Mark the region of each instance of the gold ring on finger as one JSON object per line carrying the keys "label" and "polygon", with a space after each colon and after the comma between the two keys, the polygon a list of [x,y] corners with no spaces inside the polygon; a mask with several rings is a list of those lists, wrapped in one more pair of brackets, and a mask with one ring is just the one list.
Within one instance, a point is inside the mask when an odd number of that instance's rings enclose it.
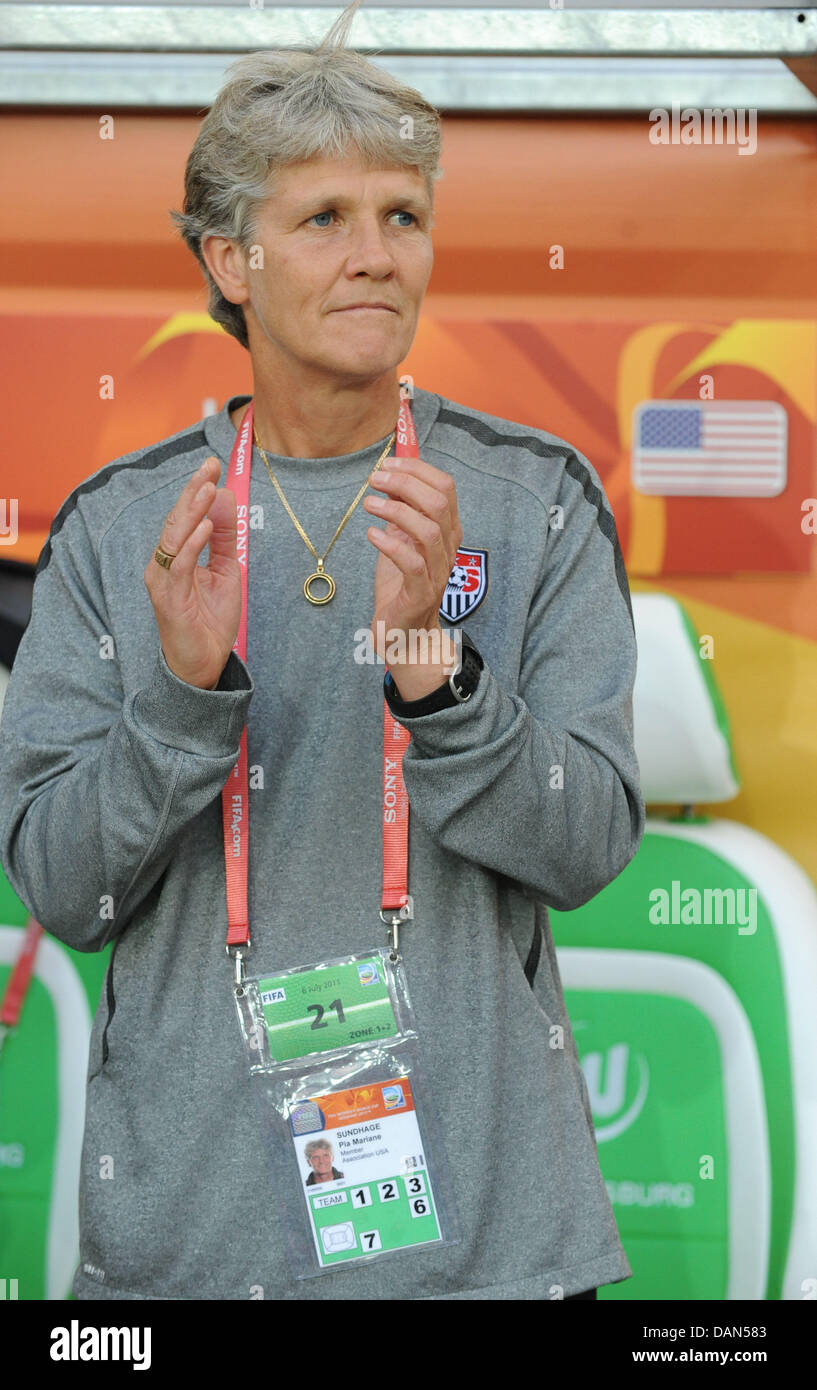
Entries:
{"label": "gold ring on finger", "polygon": [[169,570],[176,556],[165,551],[160,547],[156,547],[154,554],[154,558],[159,565]]}

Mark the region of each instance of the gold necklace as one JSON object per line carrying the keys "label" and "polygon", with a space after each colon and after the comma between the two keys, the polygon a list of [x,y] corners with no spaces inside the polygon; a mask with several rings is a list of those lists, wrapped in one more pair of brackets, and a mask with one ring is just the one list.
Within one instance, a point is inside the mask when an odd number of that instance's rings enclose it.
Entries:
{"label": "gold necklace", "polygon": [[[264,462],[272,482],[298,532],[317,562],[317,570],[308,576],[303,587],[304,595],[309,602],[317,606],[326,604],[334,597],[336,586],[334,581],[324,568],[325,559],[349,519],[362,498],[372,478],[388,454],[395,437],[395,432],[392,432],[386,447],[341,521],[323,555],[319,556],[313,545],[288,502],[278,481],[273,472],[253,426],[254,439]],[[315,580],[325,581],[328,585],[328,591],[320,596],[315,596],[311,591],[310,587]]]}

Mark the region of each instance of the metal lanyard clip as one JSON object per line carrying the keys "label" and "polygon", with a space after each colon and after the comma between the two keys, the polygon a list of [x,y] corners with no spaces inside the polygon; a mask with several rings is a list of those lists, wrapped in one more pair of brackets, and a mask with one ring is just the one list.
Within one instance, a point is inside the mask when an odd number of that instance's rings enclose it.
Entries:
{"label": "metal lanyard clip", "polygon": [[381,920],[388,926],[388,939],[390,950],[390,959],[394,964],[400,959],[399,950],[399,927],[403,922],[413,920],[413,899],[411,895],[407,895],[407,902],[397,910],[388,910],[387,915],[381,908],[380,913]]}
{"label": "metal lanyard clip", "polygon": [[227,944],[225,948],[228,955],[232,955],[234,959],[235,975],[234,980],[236,992],[240,991],[239,998],[243,993],[243,985],[245,976],[244,967],[244,958],[246,953],[251,947],[251,941],[249,936],[245,943],[235,945]]}

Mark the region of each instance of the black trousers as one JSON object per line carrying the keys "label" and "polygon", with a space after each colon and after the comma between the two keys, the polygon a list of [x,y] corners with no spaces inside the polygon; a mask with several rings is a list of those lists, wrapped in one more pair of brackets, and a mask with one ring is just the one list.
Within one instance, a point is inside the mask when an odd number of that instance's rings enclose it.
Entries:
{"label": "black trousers", "polygon": [[569,1296],[562,1301],[568,1301],[582,1299],[597,1299],[597,1288],[593,1288],[574,1295]]}

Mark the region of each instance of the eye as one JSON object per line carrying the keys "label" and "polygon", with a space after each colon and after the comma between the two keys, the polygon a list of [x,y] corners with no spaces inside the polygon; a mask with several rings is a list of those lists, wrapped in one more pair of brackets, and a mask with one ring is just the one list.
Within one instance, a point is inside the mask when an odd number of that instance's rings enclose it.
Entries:
{"label": "eye", "polygon": [[[404,209],[396,209],[389,216],[397,215],[409,218],[409,222],[400,225],[407,226],[418,223],[416,215]],[[315,222],[320,218],[330,218],[334,215],[335,209],[328,209],[311,216],[307,221]],[[331,224],[328,222],[317,224],[322,228],[326,228]]]}

